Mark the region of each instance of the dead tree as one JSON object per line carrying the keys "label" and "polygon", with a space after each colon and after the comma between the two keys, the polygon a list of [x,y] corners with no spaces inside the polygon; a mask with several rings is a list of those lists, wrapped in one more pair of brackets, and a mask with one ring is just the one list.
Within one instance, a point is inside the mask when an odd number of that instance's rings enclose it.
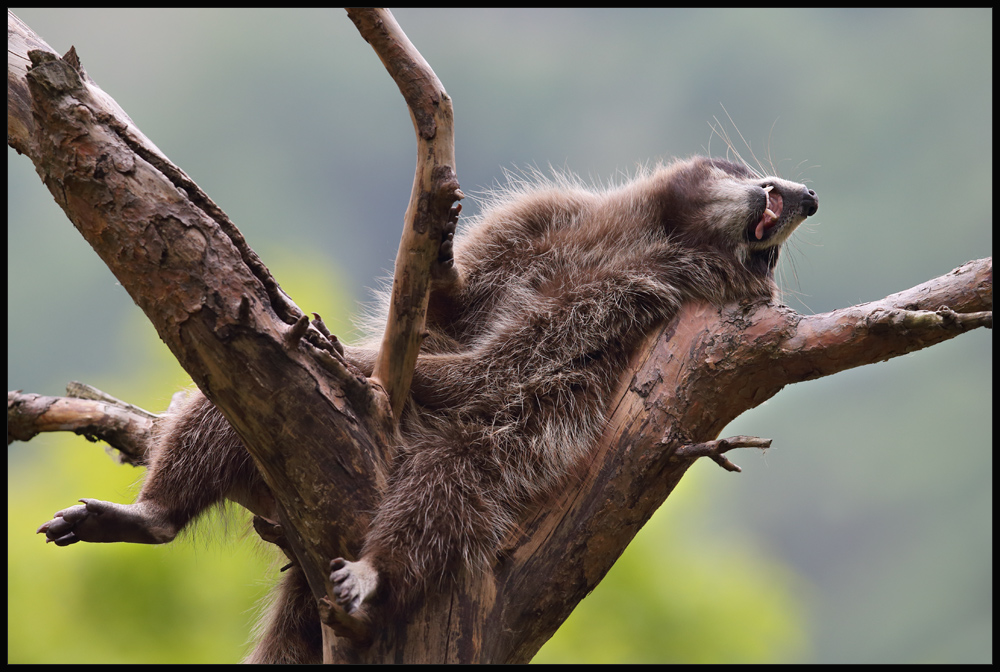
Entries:
{"label": "dead tree", "polygon": [[[393,424],[407,395],[423,329],[431,266],[456,201],[462,197],[455,171],[451,105],[444,88],[387,11],[367,10],[348,13],[401,89],[410,110],[418,141],[417,169],[394,274],[393,305],[373,376],[366,379],[346,366],[335,338],[290,300],[229,219],[187,175],[163,156],[108,95],[91,81],[73,50],[61,58],[12,14],[8,15],[8,144],[31,159],[57,202],[144,312],[183,367],[237,430],[279,502],[284,536],[324,613],[324,656],[326,661],[527,662],[603,576],[697,457],[707,456],[729,470],[737,469],[725,455],[731,448],[768,445],[766,440],[744,437],[716,440],[724,425],[788,385],[912,352],[992,322],[992,259],[972,261],[948,274],[879,301],[807,317],[779,305],[688,306],[650,338],[620,380],[605,433],[570,487],[524,515],[492,576],[464,576],[444,592],[430,596],[406,621],[366,629],[329,606],[327,564],[333,557],[356,557],[386,477]],[[155,417],[82,386],[64,398],[8,393],[8,440],[28,440],[41,431],[70,430],[101,438],[140,464]]]}

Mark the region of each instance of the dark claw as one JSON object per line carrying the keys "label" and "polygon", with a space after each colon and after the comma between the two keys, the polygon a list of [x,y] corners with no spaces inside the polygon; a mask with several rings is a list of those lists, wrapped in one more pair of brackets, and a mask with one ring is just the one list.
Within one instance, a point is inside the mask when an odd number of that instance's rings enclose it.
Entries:
{"label": "dark claw", "polygon": [[438,261],[443,264],[449,264],[453,262],[453,241],[454,235],[449,232],[440,245]]}
{"label": "dark claw", "polygon": [[56,512],[51,520],[43,523],[35,533],[44,533],[46,537],[46,543],[54,543],[58,546],[65,546],[81,541],[74,531],[78,523],[89,517],[91,513],[87,508],[87,500],[81,498],[82,506],[75,506]]}

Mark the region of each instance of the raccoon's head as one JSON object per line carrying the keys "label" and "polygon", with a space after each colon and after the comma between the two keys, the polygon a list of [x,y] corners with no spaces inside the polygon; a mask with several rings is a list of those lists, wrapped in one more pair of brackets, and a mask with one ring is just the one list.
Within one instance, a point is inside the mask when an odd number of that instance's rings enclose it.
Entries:
{"label": "raccoon's head", "polygon": [[818,198],[815,192],[803,185],[772,176],[760,177],[743,165],[719,159],[696,157],[671,167],[668,179],[669,207],[672,212],[668,217],[668,227],[674,227],[677,234],[694,242],[709,242],[727,247],[751,270],[764,273],[771,271],[776,264],[780,247],[800,223],[817,212]]}

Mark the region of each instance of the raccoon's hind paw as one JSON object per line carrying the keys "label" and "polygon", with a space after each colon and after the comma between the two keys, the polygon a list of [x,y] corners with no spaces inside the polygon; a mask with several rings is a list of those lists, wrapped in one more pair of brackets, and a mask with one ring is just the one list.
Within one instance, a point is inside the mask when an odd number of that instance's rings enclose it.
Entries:
{"label": "raccoon's hind paw", "polygon": [[378,586],[379,577],[378,573],[366,557],[354,562],[347,561],[342,558],[337,558],[330,562],[330,581],[334,584],[333,595],[337,604],[348,614],[353,615],[372,595]]}
{"label": "raccoon's hind paw", "polygon": [[160,516],[154,514],[152,507],[143,504],[121,505],[94,499],[80,499],[82,503],[54,513],[54,518],[39,527],[36,533],[45,533],[47,542],[52,542],[59,546],[65,546],[81,541],[96,543],[119,542],[144,543],[164,543],[173,539],[177,532],[173,526],[163,523]]}
{"label": "raccoon's hind paw", "polygon": [[36,533],[46,533],[46,543],[52,542],[59,546],[66,546],[82,540],[78,535],[75,528],[89,517],[89,513],[85,504],[74,506],[55,513],[53,519],[44,523],[37,529]]}

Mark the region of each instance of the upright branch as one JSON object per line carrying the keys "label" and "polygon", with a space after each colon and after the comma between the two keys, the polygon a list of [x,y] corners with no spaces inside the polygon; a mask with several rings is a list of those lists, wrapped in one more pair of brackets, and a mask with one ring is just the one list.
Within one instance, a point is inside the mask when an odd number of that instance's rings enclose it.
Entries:
{"label": "upright branch", "polygon": [[429,292],[433,273],[446,282],[457,281],[455,277],[442,277],[453,273],[450,244],[458,212],[451,204],[463,197],[456,175],[452,101],[434,72],[404,33],[390,12],[384,9],[349,9],[348,14],[366,41],[371,45],[398,86],[408,106],[417,136],[417,162],[410,200],[406,211],[403,231],[396,259],[388,318],[371,381],[384,388],[390,400],[394,416],[398,419],[411,384],[415,363],[424,334]]}

